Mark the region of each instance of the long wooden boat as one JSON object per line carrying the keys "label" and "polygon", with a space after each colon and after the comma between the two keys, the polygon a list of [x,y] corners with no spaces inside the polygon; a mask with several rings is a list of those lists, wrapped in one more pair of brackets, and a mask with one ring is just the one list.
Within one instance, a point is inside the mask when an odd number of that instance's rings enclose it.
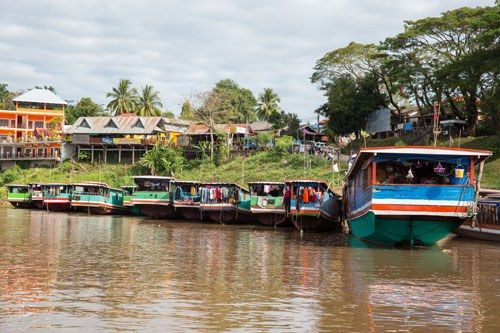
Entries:
{"label": "long wooden boat", "polygon": [[480,190],[477,205],[477,214],[475,218],[467,220],[458,228],[453,232],[456,234],[466,238],[470,238],[500,242],[500,190]]}
{"label": "long wooden boat", "polygon": [[331,190],[325,182],[310,180],[292,180],[285,183],[290,187],[291,193],[290,209],[289,213],[293,224],[297,229],[307,231],[323,231],[335,229],[340,227],[341,207],[341,203],[340,196]]}
{"label": "long wooden boat", "polygon": [[49,184],[42,184],[41,187],[42,192],[43,204],[44,208],[51,211],[69,211],[73,210],[71,206],[71,200],[73,188],[73,184],[54,183]]}
{"label": "long wooden boat", "polygon": [[179,181],[175,180],[172,184],[173,184],[173,203],[174,209],[180,213],[185,219],[192,221],[198,220],[198,221],[202,219],[200,207],[200,201],[201,197],[200,188],[200,183],[193,181]]}
{"label": "long wooden boat", "polygon": [[14,184],[6,184],[7,192],[7,199],[11,205],[17,208],[23,208],[27,209],[29,208],[33,208],[31,198],[30,185]]}
{"label": "long wooden boat", "polygon": [[345,217],[349,224],[352,235],[364,240],[391,245],[403,244],[429,246],[443,238],[473,216],[476,196],[476,187],[475,166],[492,154],[488,151],[453,148],[445,148],[409,146],[405,147],[386,147],[361,149],[347,174],[343,193]]}
{"label": "long wooden boat", "polygon": [[172,199],[172,193],[171,184],[174,179],[172,177],[158,176],[135,176],[133,179],[136,185],[135,189],[132,196],[131,203],[138,208],[143,215],[158,219],[164,219],[170,217],[174,214],[174,209]]}
{"label": "long wooden boat", "polygon": [[134,206],[132,203],[132,198],[134,190],[137,187],[133,185],[127,185],[119,187],[123,190],[123,206],[128,208],[130,212],[134,215],[138,216],[142,214],[141,213],[138,207]]}
{"label": "long wooden boat", "polygon": [[113,214],[126,214],[129,212],[127,207],[123,206],[123,191],[120,189],[110,188],[107,184],[98,182],[86,182],[82,183],[74,184],[73,192],[71,202],[71,206],[79,211],[102,215]]}
{"label": "long wooden boat", "polygon": [[222,182],[209,182],[200,184],[200,207],[201,217],[208,220],[221,223],[242,222],[246,222],[252,218],[247,215],[251,214],[250,207],[250,197],[249,192],[238,185],[234,183]]}
{"label": "long wooden boat", "polygon": [[251,198],[251,213],[255,215],[261,225],[274,226],[282,224],[287,220],[287,212],[285,208],[285,201],[284,197],[286,189],[286,186],[284,182],[250,182],[249,186]]}

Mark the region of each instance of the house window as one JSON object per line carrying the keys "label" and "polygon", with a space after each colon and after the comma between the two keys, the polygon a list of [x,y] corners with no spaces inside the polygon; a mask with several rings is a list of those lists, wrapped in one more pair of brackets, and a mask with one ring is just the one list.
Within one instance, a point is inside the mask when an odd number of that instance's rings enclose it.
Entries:
{"label": "house window", "polygon": [[113,128],[117,129],[118,128],[117,124],[112,120],[114,119],[110,119],[106,126],[104,127],[109,128]]}
{"label": "house window", "polygon": [[44,128],[44,124],[43,121],[35,121],[34,123],[34,127],[37,128]]}
{"label": "house window", "polygon": [[0,119],[0,127],[9,127],[10,121],[7,119]]}
{"label": "house window", "polygon": [[77,126],[80,127],[90,128],[90,126],[86,119],[83,119],[79,125]]}

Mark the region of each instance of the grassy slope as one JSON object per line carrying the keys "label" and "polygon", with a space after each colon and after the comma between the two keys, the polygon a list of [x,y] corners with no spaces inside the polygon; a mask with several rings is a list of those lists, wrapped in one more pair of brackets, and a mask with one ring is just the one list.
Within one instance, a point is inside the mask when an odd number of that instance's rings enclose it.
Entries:
{"label": "grassy slope", "polygon": [[[243,185],[250,181],[260,181],[264,180],[277,181],[288,179],[301,179],[305,178],[322,180],[332,184],[332,177],[331,166],[327,161],[314,157],[310,157],[310,165],[304,174],[303,170],[304,160],[302,155],[289,155],[285,157],[278,156],[273,152],[260,152],[245,158],[239,156],[234,158],[218,167],[212,167],[209,162],[191,169],[179,172],[175,175],[177,179],[208,181],[212,179],[218,181],[238,182]],[[17,172],[10,172],[14,175],[7,182],[21,184],[33,182],[47,183],[52,182],[68,182],[73,183],[83,181],[100,181],[105,182],[114,187],[132,184],[131,176],[138,173],[139,169],[129,165],[113,164],[106,164],[100,165],[94,164],[65,162],[60,166],[52,169],[42,168],[21,169]],[[6,191],[4,187],[0,187],[0,198],[6,198]],[[340,174],[337,174],[336,183],[338,189],[340,183]],[[344,171],[347,166],[343,165]]]}

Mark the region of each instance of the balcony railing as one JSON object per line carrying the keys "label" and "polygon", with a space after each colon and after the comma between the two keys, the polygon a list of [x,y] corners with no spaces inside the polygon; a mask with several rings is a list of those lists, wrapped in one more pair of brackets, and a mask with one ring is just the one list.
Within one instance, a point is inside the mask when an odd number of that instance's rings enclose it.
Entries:
{"label": "balcony railing", "polygon": [[60,154],[32,154],[18,153],[14,154],[8,153],[3,153],[5,154],[0,154],[0,160],[53,160],[51,159],[60,161]]}
{"label": "balcony railing", "polygon": [[43,138],[33,137],[23,138],[17,139],[9,137],[10,138],[6,139],[1,140],[0,138],[0,144],[15,144],[36,143],[44,143],[61,142],[62,140],[61,138],[57,137],[47,137]]}

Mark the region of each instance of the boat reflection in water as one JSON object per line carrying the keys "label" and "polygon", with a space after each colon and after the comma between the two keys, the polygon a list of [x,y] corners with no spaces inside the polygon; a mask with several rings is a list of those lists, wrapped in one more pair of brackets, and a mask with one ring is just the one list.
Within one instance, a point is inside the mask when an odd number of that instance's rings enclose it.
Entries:
{"label": "boat reflection in water", "polygon": [[0,208],[0,249],[0,331],[23,331],[43,327],[56,327],[67,330],[110,331],[120,330],[171,331],[337,331],[376,332],[389,330],[432,331],[495,331],[499,307],[497,293],[499,247],[494,244],[454,241],[422,251],[347,246],[335,234],[315,233],[300,234],[288,229],[272,229],[254,225],[248,226],[177,222],[163,223],[148,218],[72,214]]}

